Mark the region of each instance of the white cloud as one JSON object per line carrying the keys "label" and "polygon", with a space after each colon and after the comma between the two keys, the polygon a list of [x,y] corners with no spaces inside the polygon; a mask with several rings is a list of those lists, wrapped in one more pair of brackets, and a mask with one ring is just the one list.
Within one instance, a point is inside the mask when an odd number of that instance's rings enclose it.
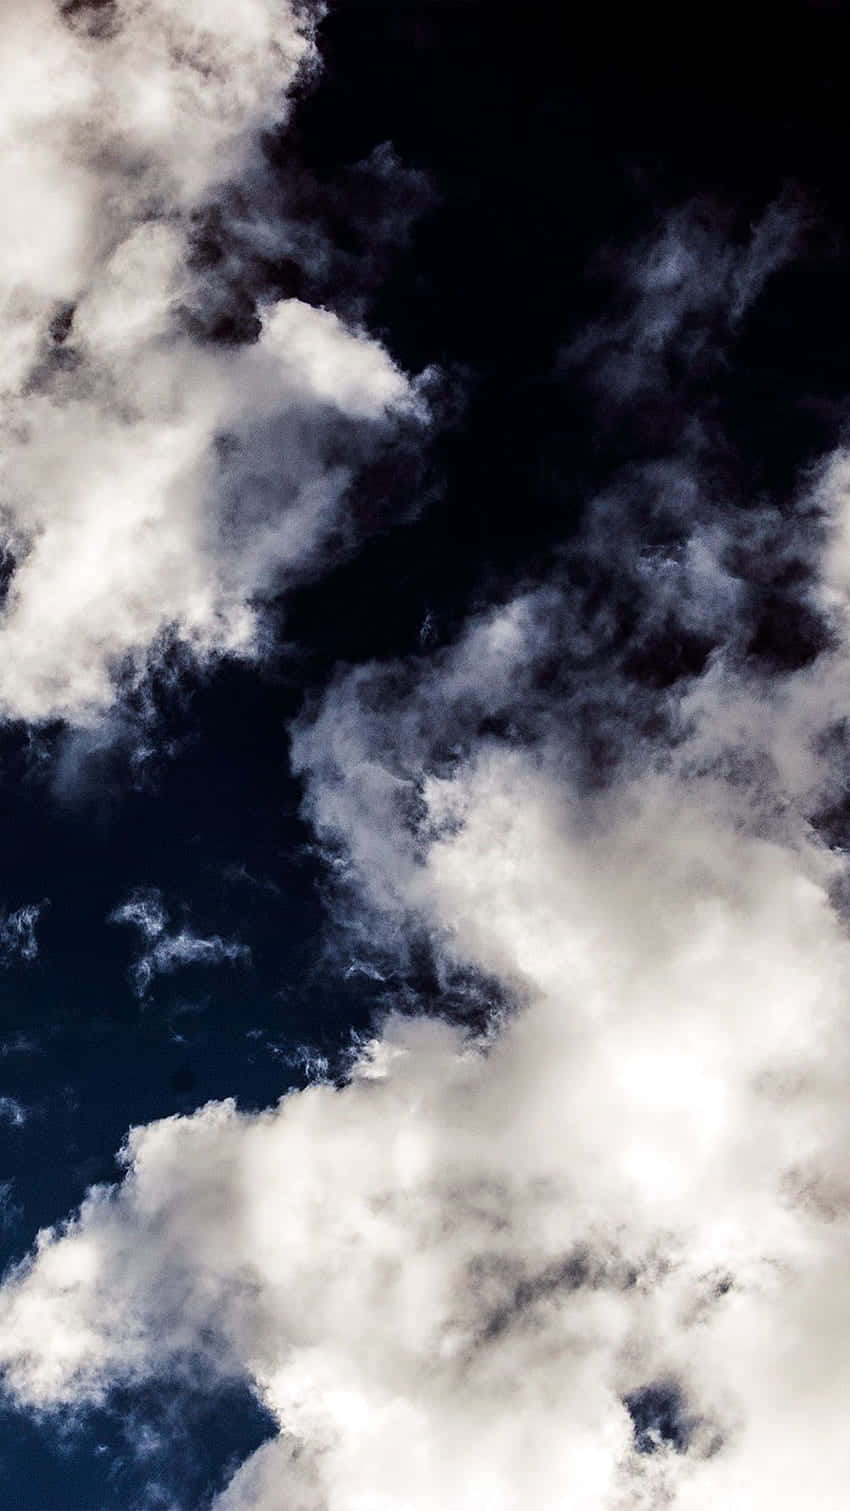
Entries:
{"label": "white cloud", "polygon": [[[719,503],[687,457],[612,485],[553,580],[470,622],[455,646],[400,666],[360,668],[341,676],[293,741],[319,837],[338,848],[363,969],[372,949],[401,952],[411,926],[427,932],[440,965],[497,978],[510,1005],[477,1040],[449,1021],[394,1014],[357,1053],[348,1085],[315,1084],[257,1115],[223,1102],[131,1132],[121,1184],[91,1189],[78,1215],[47,1232],[0,1289],[0,1360],[14,1398],[39,1410],[100,1400],[112,1387],[178,1371],[246,1377],[277,1419],[281,1433],[246,1462],[217,1503],[224,1511],[391,1511],[650,1510],[796,1511],[802,1493],[820,1511],[844,1511],[850,1457],[841,1418],[850,1380],[848,1349],[850,981],[846,858],[816,827],[844,777],[830,757],[847,701],[842,457],[835,458],[793,513]],[[773,580],[783,583],[784,630],[813,615],[816,642],[779,666],[757,636]],[[122,909],[152,952],[172,937],[159,895],[140,894]],[[658,677],[688,643],[703,648]]]}
{"label": "white cloud", "polygon": [[[820,1507],[842,1507],[847,1472],[830,1407],[847,1388],[845,1351],[825,1346],[846,1310],[846,1007],[850,950],[825,890],[830,858],[739,833],[706,792],[657,781],[590,818],[576,812],[551,774],[514,755],[481,760],[462,779],[464,826],[431,849],[425,882],[455,951],[514,980],[527,1004],[484,1049],[443,1023],[395,1020],[363,1051],[348,1088],[314,1087],[255,1117],[222,1103],[133,1133],[122,1187],[93,1191],[69,1228],[42,1236],[36,1256],[5,1288],[1,1352],[17,1396],[38,1406],[97,1397],[106,1386],[210,1355],[206,1366],[248,1373],[284,1432],[239,1474],[222,1505],[271,1508],[281,1502],[336,1508],[550,1506],[637,1508],[666,1481],[686,1506],[706,1511],[720,1499],[774,1508],[795,1505],[801,1475],[814,1458]],[[673,1378],[695,1423],[688,1454],[637,1455],[623,1398],[651,1381]]]}
{"label": "white cloud", "polygon": [[[112,1386],[179,1368],[244,1375],[280,1421],[281,1434],[244,1464],[218,1503],[229,1511],[268,1511],[282,1503],[324,1511],[560,1507],[637,1511],[665,1502],[692,1511],[724,1505],[792,1511],[806,1482],[822,1511],[844,1508],[848,1465],[837,1415],[849,1385],[845,1338],[850,1191],[846,1170],[850,943],[834,891],[846,868],[806,822],[807,785],[722,765],[711,671],[675,698],[682,720],[676,741],[644,750],[592,793],[569,749],[570,711],[524,697],[556,636],[557,594],[547,589],[472,625],[457,649],[421,666],[408,699],[381,707],[379,670],[358,673],[332,693],[314,745],[302,731],[300,757],[314,760],[315,822],[345,837],[360,892],[372,893],[371,927],[400,914],[424,921],[443,956],[500,978],[518,1005],[478,1043],[445,1022],[395,1017],[360,1051],[348,1086],[315,1085],[257,1116],[223,1102],[131,1133],[122,1185],[92,1190],[77,1217],[50,1233],[3,1288],[0,1352],[14,1396],[39,1408],[98,1399]],[[823,663],[762,684],[765,740],[805,741],[815,728],[798,720],[799,689],[842,669],[831,652]],[[525,740],[475,735],[474,700],[512,700]],[[647,1448],[657,1416],[639,1417],[650,1384],[674,1401],[679,1427],[640,1453],[626,1402],[630,1401]],[[153,946],[167,935],[162,905],[144,897],[127,907]],[[455,758],[437,770],[431,752],[451,728],[464,736]],[[706,703],[700,717],[683,714],[696,685]],[[607,694],[619,708],[615,667]]]}
{"label": "white cloud", "polygon": [[212,0],[188,8],[169,0],[119,0],[107,35],[91,36],[63,19],[51,0],[5,5],[0,23],[0,181],[10,232],[0,249],[2,360],[0,364],[0,506],[7,549],[17,564],[0,621],[0,713],[37,721],[59,716],[83,725],[102,715],[114,697],[116,675],[141,675],[165,635],[175,634],[200,657],[225,651],[251,655],[259,645],[258,601],[313,558],[335,521],[353,471],[390,410],[414,406],[410,385],[378,345],[328,312],[293,299],[261,308],[261,332],[255,345],[224,349],[193,335],[183,313],[211,296],[191,256],[192,217],[237,175],[248,185],[259,131],[287,116],[286,89],[314,58],[308,10],[281,0],[251,0],[235,8]]}
{"label": "white cloud", "polygon": [[185,926],[170,932],[167,927],[168,918],[159,892],[153,889],[139,891],[109,915],[109,921],[134,925],[140,931],[143,942],[142,952],[133,964],[132,977],[139,996],[145,996],[155,976],[172,973],[183,966],[195,964],[216,965],[225,962],[244,964],[250,960],[250,949],[238,940],[224,938],[217,934],[206,937],[195,934]]}

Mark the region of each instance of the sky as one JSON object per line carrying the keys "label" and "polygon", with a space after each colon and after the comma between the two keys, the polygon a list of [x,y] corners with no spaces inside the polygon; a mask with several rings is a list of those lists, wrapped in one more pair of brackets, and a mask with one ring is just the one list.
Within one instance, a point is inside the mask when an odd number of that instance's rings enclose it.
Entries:
{"label": "sky", "polygon": [[844,7],[829,3],[557,6],[537,0],[5,0],[0,18],[0,783],[0,1511],[784,1511],[846,1511],[850,1204],[850,220]]}

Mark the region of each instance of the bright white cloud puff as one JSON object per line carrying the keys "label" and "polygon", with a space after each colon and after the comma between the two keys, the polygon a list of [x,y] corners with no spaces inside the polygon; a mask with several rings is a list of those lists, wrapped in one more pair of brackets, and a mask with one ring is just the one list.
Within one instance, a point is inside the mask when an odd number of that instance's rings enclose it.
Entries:
{"label": "bright white cloud puff", "polygon": [[312,560],[335,524],[353,470],[390,412],[417,408],[410,385],[376,341],[296,298],[263,307],[257,341],[234,350],[201,339],[185,312],[205,299],[204,275],[190,256],[193,220],[234,177],[249,191],[259,132],[287,116],[286,92],[314,59],[309,9],[281,0],[249,0],[236,6],[208,0],[187,7],[168,0],[116,0],[109,24],[94,35],[48,0],[10,0],[0,15],[0,184],[7,228],[0,251],[0,440],[0,520],[9,583],[0,618],[0,715],[34,721],[62,718],[81,726],[100,718],[114,699],[116,678],[141,676],[168,636],[176,636],[200,658],[223,652],[252,655],[259,644],[258,602]]}

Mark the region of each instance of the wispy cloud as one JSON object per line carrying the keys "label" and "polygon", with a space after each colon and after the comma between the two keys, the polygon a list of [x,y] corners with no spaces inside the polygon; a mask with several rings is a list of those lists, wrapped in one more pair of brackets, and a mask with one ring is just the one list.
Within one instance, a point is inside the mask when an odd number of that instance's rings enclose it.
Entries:
{"label": "wispy cloud", "polygon": [[17,959],[32,963],[37,957],[39,952],[36,928],[39,919],[47,904],[46,900],[39,903],[24,905],[11,912],[5,913],[0,910],[0,964],[8,965]]}
{"label": "wispy cloud", "polygon": [[185,927],[168,930],[168,917],[159,892],[154,889],[142,889],[109,915],[110,922],[134,925],[141,935],[141,952],[133,965],[131,974],[138,996],[145,997],[155,977],[170,974],[182,967],[195,964],[216,965],[225,962],[247,964],[250,960],[250,949],[238,941],[215,934],[204,938]]}
{"label": "wispy cloud", "polygon": [[29,1035],[22,1032],[17,1032],[4,1039],[0,1039],[0,1057],[4,1058],[16,1054],[28,1055],[41,1052],[38,1041]]}
{"label": "wispy cloud", "polygon": [[22,1103],[17,1101],[17,1097],[0,1097],[0,1123],[7,1123],[16,1129],[23,1127],[29,1117],[29,1113]]}
{"label": "wispy cloud", "polygon": [[728,343],[742,319],[762,293],[769,279],[797,255],[812,217],[802,200],[789,194],[769,206],[744,240],[732,240],[733,217],[723,206],[708,200],[691,202],[676,211],[638,245],[604,251],[596,258],[596,272],[609,280],[613,290],[610,312],[586,328],[562,356],[564,366],[582,371],[605,402],[609,419],[650,391],[672,402],[680,385],[690,394],[692,381],[721,366]]}
{"label": "wispy cloud", "polygon": [[10,1179],[0,1180],[0,1230],[8,1230],[16,1227],[22,1214],[22,1209],[14,1199],[15,1182]]}
{"label": "wispy cloud", "polygon": [[28,1118],[28,1110],[14,1097],[3,1095],[0,1098],[0,1122],[4,1122],[13,1127],[22,1127]]}

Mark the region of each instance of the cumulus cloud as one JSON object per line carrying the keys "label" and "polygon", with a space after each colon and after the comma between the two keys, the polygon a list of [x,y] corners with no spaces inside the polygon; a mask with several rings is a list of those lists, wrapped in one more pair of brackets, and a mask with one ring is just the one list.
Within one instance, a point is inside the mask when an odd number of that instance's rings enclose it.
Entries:
{"label": "cumulus cloud", "polygon": [[90,723],[113,702],[117,679],[140,678],[170,636],[201,658],[218,653],[253,654],[262,640],[259,602],[311,562],[339,521],[343,498],[360,463],[387,430],[389,413],[417,409],[410,385],[377,342],[328,311],[296,298],[267,300],[257,312],[253,340],[234,346],[211,340],[205,315],[220,297],[220,277],[198,261],[196,219],[224,199],[234,178],[249,188],[261,132],[287,119],[287,91],[315,62],[312,8],[280,0],[252,0],[235,8],[212,0],[188,8],[171,0],[115,0],[97,26],[85,24],[86,6],[62,13],[50,0],[4,5],[0,26],[2,97],[0,180],[9,228],[0,256],[2,350],[0,397],[3,461],[0,488],[5,596],[0,617],[0,710],[6,717]]}
{"label": "cumulus cloud", "polygon": [[155,888],[138,891],[109,915],[110,922],[134,925],[141,935],[141,952],[133,965],[131,974],[137,994],[144,998],[156,976],[172,973],[181,967],[195,964],[216,965],[225,962],[244,964],[250,960],[250,948],[236,940],[224,938],[216,934],[206,937],[195,934],[185,926],[175,930],[168,930],[168,915],[159,892]]}
{"label": "cumulus cloud", "polygon": [[[426,934],[440,968],[500,982],[503,1007],[476,1030],[447,1016],[392,1012],[355,1051],[345,1085],[315,1084],[259,1114],[222,1102],[130,1132],[119,1185],[93,1188],[75,1216],[45,1232],[0,1290],[0,1360],[14,1398],[39,1409],[101,1401],[111,1388],[173,1373],[248,1379],[281,1428],[236,1474],[217,1502],[222,1511],[370,1511],[541,1507],[617,1511],[797,1508],[801,1494],[824,1511],[843,1511],[849,1465],[841,1414],[850,1382],[846,1336],[850,1186],[847,1174],[850,966],[847,855],[832,835],[844,788],[848,683],[847,457],[838,452],[789,499],[753,504],[713,485],[688,441],[668,462],[620,472],[589,509],[586,527],[547,582],[521,584],[509,600],[473,618],[455,644],[402,663],[344,671],[293,734],[313,825],[335,856],[340,904],[366,969],[372,952],[399,957],[416,930]],[[153,949],[169,935],[161,901],[151,893],[124,906]],[[730,266],[726,298],[751,275]]]}
{"label": "cumulus cloud", "polygon": [[[716,823],[711,808],[658,794],[624,796],[621,810],[593,828],[571,813],[562,792],[519,762],[471,778],[466,827],[435,861],[460,948],[514,977],[528,1004],[486,1045],[470,1043],[459,1028],[423,1020],[392,1020],[362,1054],[344,1091],[318,1085],[255,1117],[222,1103],[133,1133],[122,1187],[94,1190],[71,1225],[41,1237],[36,1255],[5,1286],[2,1352],[14,1392],[36,1406],[98,1399],[108,1384],[187,1367],[247,1373],[281,1422],[281,1437],[242,1469],[221,1503],[229,1507],[318,1506],[555,1505],[639,1507],[675,1487],[684,1506],[707,1508],[724,1497],[789,1507],[812,1456],[818,1464],[818,1504],[840,1507],[846,1478],[829,1405],[844,1396],[845,1354],[823,1344],[842,1324],[844,1296],[847,942],[814,859]],[[647,1387],[680,1393],[683,1438],[648,1454],[630,1419]],[[765,1450],[775,1431],[784,1445],[779,1461]]]}

